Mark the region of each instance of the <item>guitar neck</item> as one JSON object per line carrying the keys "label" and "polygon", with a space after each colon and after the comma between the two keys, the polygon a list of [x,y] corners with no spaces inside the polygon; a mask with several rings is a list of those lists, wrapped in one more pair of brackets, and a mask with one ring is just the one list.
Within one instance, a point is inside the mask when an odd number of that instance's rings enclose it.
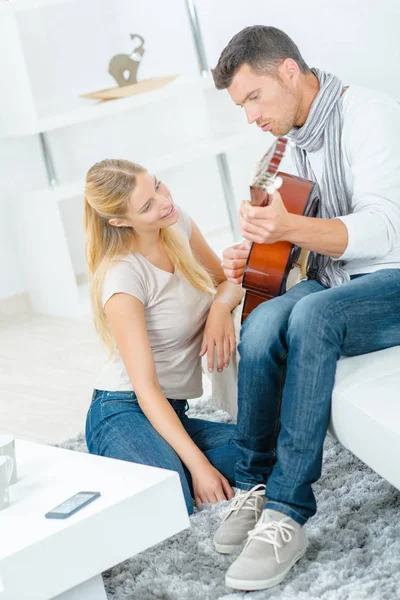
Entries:
{"label": "guitar neck", "polygon": [[284,156],[287,143],[287,139],[280,137],[268,151],[257,165],[250,185],[251,204],[255,206],[265,206],[269,204],[269,195],[267,191],[267,186],[273,184],[280,165],[281,161]]}

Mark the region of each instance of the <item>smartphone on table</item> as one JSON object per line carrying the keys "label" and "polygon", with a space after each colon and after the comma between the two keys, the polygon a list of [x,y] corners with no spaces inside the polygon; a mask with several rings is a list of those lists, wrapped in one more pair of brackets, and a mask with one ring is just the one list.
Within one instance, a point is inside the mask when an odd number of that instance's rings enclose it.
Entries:
{"label": "smartphone on table", "polygon": [[45,514],[45,518],[62,519],[67,518],[79,510],[99,497],[100,497],[100,492],[82,491],[76,494],[63,502]]}

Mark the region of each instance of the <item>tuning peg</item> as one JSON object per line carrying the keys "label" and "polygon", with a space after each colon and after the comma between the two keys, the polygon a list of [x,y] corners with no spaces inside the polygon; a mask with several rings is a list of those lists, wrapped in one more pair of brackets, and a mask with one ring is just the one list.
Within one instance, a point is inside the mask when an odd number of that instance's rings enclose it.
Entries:
{"label": "tuning peg", "polygon": [[274,178],[274,179],[271,183],[266,186],[266,189],[267,193],[271,195],[282,186],[283,182],[282,178],[278,176]]}

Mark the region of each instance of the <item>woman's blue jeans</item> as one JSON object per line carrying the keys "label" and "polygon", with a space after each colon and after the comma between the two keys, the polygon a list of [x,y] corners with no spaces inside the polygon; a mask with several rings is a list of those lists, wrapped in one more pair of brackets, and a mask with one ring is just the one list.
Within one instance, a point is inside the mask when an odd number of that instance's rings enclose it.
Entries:
{"label": "woman's blue jeans", "polygon": [[[94,390],[86,421],[86,442],[90,453],[170,470],[177,471],[180,477],[188,513],[193,514],[193,491],[191,477],[189,472],[173,449],[153,427],[141,409],[135,393],[128,391],[110,391]],[[234,472],[238,451],[233,441],[235,425],[215,422],[189,417],[185,414],[189,407],[187,401],[168,399],[187,433],[216,469],[227,478],[231,486],[235,485]]]}
{"label": "woman's blue jeans", "polygon": [[334,385],[337,362],[341,355],[360,355],[400,344],[400,269],[388,269],[361,276],[354,276],[351,281],[334,288],[326,289],[316,281],[310,280],[299,283],[284,295],[259,305],[244,322],[241,333],[238,385],[238,411],[237,432],[235,441],[240,453],[235,473],[237,487],[247,490],[260,483],[266,484],[267,507],[285,513],[302,525],[316,513],[316,504],[311,485],[321,476],[323,444],[329,421],[332,390]]}

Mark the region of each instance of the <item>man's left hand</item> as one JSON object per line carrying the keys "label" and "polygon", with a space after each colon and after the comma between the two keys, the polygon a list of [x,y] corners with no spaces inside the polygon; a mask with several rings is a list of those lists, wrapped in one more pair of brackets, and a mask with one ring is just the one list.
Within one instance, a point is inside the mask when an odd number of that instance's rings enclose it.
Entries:
{"label": "man's left hand", "polygon": [[252,206],[247,202],[242,202],[240,210],[240,229],[244,238],[253,242],[269,244],[279,241],[286,240],[290,230],[291,215],[286,208],[279,192],[275,191],[269,198],[270,202],[267,206],[261,207]]}

